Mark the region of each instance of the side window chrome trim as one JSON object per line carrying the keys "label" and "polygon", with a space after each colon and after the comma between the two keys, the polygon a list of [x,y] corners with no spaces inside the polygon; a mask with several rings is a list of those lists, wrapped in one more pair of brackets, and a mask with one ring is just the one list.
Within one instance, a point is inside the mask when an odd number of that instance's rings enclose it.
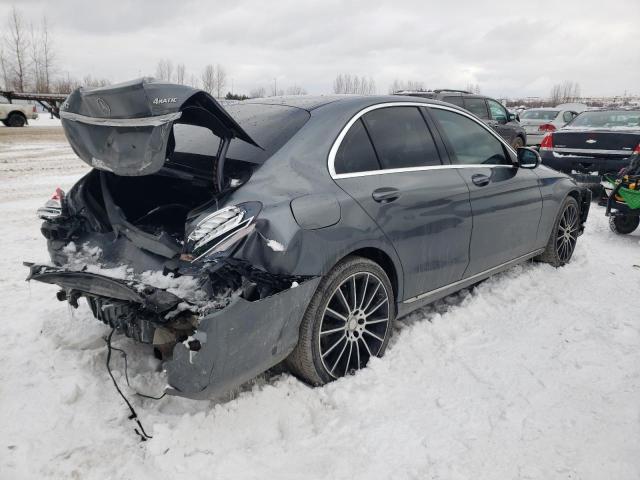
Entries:
{"label": "side window chrome trim", "polygon": [[383,108],[402,106],[411,107],[433,108],[447,110],[459,114],[468,118],[475,122],[496,138],[509,151],[515,156],[518,156],[514,149],[507,143],[492,129],[480,120],[461,110],[442,105],[417,102],[386,102],[367,107],[355,114],[347,123],[343,128],[331,147],[328,158],[328,167],[330,175],[333,179],[340,179],[374,175],[430,170],[472,168],[494,168],[498,167],[509,168],[513,168],[513,165],[506,165],[498,164],[494,165],[480,164],[457,164],[402,168],[396,169],[383,169],[371,171],[338,174],[335,170],[335,158],[343,140],[352,125],[358,121],[362,116],[371,111]]}

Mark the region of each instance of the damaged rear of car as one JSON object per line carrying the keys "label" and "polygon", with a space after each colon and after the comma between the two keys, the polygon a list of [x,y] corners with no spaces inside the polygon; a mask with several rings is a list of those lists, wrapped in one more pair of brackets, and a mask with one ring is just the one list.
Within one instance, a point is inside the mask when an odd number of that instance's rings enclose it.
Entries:
{"label": "damaged rear of car", "polygon": [[294,275],[281,271],[267,271],[268,256],[278,250],[268,246],[269,221],[260,217],[264,205],[259,201],[229,202],[230,198],[268,158],[292,137],[310,118],[306,110],[277,105],[247,105],[227,111],[206,92],[144,79],[105,88],[75,90],[60,111],[64,131],[75,153],[93,169],[66,194],[59,189],[39,212],[53,265],[31,265],[28,279],[59,285],[58,298],[77,308],[79,298],[85,298],[97,319],[137,341],[153,345],[157,356],[164,359],[170,393],[197,398],[208,397],[229,390],[282,360],[295,344],[295,338],[282,334],[287,323],[301,317],[318,280],[312,275]]}

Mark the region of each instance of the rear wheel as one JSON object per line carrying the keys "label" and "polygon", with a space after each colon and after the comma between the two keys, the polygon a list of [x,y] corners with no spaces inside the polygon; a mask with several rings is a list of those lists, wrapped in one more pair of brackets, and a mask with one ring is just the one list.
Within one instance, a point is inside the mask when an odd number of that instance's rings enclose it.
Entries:
{"label": "rear wheel", "polygon": [[555,222],[548,242],[545,251],[538,258],[539,260],[550,264],[557,268],[569,262],[575,249],[580,228],[580,217],[578,203],[573,197],[569,196],[565,200]]}
{"label": "rear wheel", "polygon": [[524,141],[521,137],[517,136],[513,141],[512,143],[512,147],[517,150],[519,148],[524,147]]}
{"label": "rear wheel", "polygon": [[26,119],[23,114],[17,113],[14,113],[10,114],[7,120],[7,125],[11,127],[23,127],[26,123]]}
{"label": "rear wheel", "polygon": [[640,216],[630,215],[617,215],[609,217],[609,224],[610,228],[614,233],[621,234],[630,234],[637,228],[640,223]]}
{"label": "rear wheel", "polygon": [[347,258],[334,267],[321,282],[310,303],[301,323],[299,342],[287,361],[290,371],[303,380],[314,385],[321,385],[365,367],[372,356],[382,356],[390,339],[395,315],[395,302],[390,281],[384,270],[376,262],[356,256]]}

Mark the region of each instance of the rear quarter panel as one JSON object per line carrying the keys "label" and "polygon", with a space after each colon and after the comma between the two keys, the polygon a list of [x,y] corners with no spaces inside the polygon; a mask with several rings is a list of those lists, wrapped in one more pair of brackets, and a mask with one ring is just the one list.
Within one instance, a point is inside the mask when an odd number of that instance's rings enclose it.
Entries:
{"label": "rear quarter panel", "polygon": [[572,192],[579,193],[579,188],[573,179],[566,175],[543,165],[541,165],[533,171],[538,175],[542,199],[542,213],[536,241],[537,248],[544,248],[547,243],[560,208],[567,196]]}

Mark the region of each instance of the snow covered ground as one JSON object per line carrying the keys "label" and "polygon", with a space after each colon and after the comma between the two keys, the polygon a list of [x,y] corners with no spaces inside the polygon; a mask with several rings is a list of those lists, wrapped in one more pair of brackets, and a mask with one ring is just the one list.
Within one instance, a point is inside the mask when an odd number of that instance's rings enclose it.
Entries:
{"label": "snow covered ground", "polygon": [[[93,320],[84,302],[76,312],[54,299],[56,287],[23,281],[27,271],[20,262],[49,260],[34,212],[59,185],[67,189],[85,169],[53,126],[37,135],[0,132],[0,253],[1,328],[0,372],[0,479],[64,478],[163,479],[187,478],[376,479],[640,479],[640,318],[637,301],[640,284],[640,235],[616,236],[609,231],[602,209],[593,205],[585,235],[580,238],[573,262],[562,269],[531,263],[513,269],[401,321],[386,357],[372,361],[370,368],[322,388],[309,388],[287,374],[266,374],[225,403],[199,402],[169,397],[156,401],[130,396],[152,441],[141,443],[105,370],[107,328]],[[149,394],[160,394],[163,381],[147,349],[135,348],[132,342],[119,338],[115,344],[129,352],[129,374],[132,386]],[[115,355],[116,377],[125,388],[123,359]]]}

